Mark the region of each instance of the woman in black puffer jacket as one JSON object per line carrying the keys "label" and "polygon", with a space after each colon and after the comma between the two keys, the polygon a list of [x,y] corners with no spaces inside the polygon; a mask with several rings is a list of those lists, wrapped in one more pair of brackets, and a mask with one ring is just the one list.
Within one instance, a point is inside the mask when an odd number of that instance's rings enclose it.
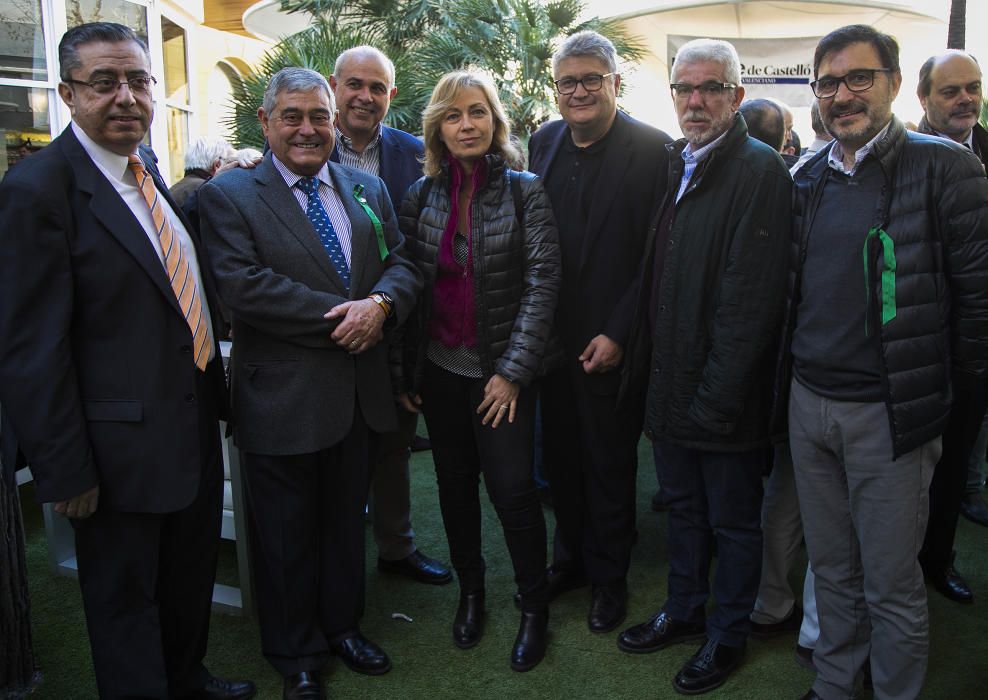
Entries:
{"label": "woman in black puffer jacket", "polygon": [[412,257],[426,280],[425,288],[407,324],[403,342],[403,406],[425,414],[435,462],[441,508],[453,564],[460,582],[460,599],[453,625],[454,644],[464,649],[476,645],[483,634],[485,597],[478,476],[483,471],[487,492],[500,518],[522,602],[521,626],[511,654],[511,667],[522,672],[539,664],[545,652],[548,605],[545,587],[546,529],[532,474],[536,399],[530,384],[542,373],[557,298],[560,262],[557,235],[549,204],[540,181],[531,173],[511,171],[506,164],[521,162],[520,152],[510,142],[507,118],[490,79],[474,72],[453,72],[440,79],[423,114],[426,176],[410,188],[401,207],[400,225]]}

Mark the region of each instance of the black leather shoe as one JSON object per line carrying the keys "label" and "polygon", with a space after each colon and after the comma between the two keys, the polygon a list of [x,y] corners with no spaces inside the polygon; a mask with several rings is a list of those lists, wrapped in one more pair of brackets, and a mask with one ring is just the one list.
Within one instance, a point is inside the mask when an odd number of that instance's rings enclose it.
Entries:
{"label": "black leather shoe", "polygon": [[337,655],[350,670],[367,675],[381,675],[388,672],[391,668],[390,660],[384,651],[376,644],[363,636],[359,631],[341,640],[330,645],[331,650]]}
{"label": "black leather shoe", "polygon": [[284,681],[283,700],[323,700],[325,696],[318,674],[315,672],[303,672],[286,677]]}
{"label": "black leather shoe", "polygon": [[519,630],[512,649],[510,663],[513,670],[521,672],[527,671],[533,668],[544,658],[547,644],[548,612],[548,606],[545,609],[537,612],[522,612]]}
{"label": "black leather shoe", "polygon": [[588,581],[583,571],[576,571],[565,569],[558,569],[551,565],[546,571],[547,594],[549,602],[553,600],[563,593],[580,588],[588,585]]}
{"label": "black leather shoe", "polygon": [[591,606],[588,616],[588,626],[591,632],[600,633],[605,633],[614,629],[625,620],[627,608],[627,594],[626,590],[601,586],[594,589]]}
{"label": "black leather shoe", "polygon": [[801,696],[800,700],[822,700],[822,698],[811,688],[805,695]]}
{"label": "black leather shoe", "polygon": [[675,620],[669,617],[665,612],[661,610],[647,621],[626,630],[620,634],[617,640],[618,649],[630,653],[648,653],[660,650],[672,644],[703,639],[705,635],[705,623],[688,623]]}
{"label": "black leather shoe", "polygon": [[928,581],[932,584],[934,588],[948,599],[958,603],[967,604],[973,603],[973,594],[968,584],[958,571],[953,567],[953,554],[950,564],[942,570],[924,566],[924,573]]}
{"label": "black leather shoe", "polygon": [[256,694],[256,687],[251,681],[241,680],[231,680],[214,677],[210,677],[204,686],[200,689],[187,696],[187,700],[247,700]]}
{"label": "black leather shoe", "polygon": [[454,644],[461,649],[468,649],[477,645],[483,636],[485,615],[484,607],[485,599],[484,592],[461,594],[457,610],[452,627],[452,633]]}
{"label": "black leather shoe", "polygon": [[708,640],[700,649],[682,668],[676,676],[673,683],[674,689],[681,694],[691,695],[705,693],[722,685],[733,671],[741,665],[745,652],[745,646],[733,647]]}
{"label": "black leather shoe", "polygon": [[983,526],[988,527],[988,505],[980,493],[972,493],[966,495],[961,502],[960,510],[962,515],[970,521],[976,524]]}
{"label": "black leather shoe", "polygon": [[801,666],[807,669],[815,672],[816,670],[815,664],[813,660],[813,648],[800,645],[797,642],[795,653],[796,662]]}
{"label": "black leather shoe", "polygon": [[751,624],[750,636],[757,639],[768,639],[786,633],[798,633],[802,623],[802,611],[800,607],[794,604],[793,608],[789,615],[781,621],[774,623],[759,623],[752,621]]}
{"label": "black leather shoe", "polygon": [[450,582],[453,578],[449,568],[440,562],[424,555],[419,550],[415,550],[405,558],[397,560],[390,560],[378,559],[378,570],[385,573],[402,575],[420,582],[437,585],[442,585]]}

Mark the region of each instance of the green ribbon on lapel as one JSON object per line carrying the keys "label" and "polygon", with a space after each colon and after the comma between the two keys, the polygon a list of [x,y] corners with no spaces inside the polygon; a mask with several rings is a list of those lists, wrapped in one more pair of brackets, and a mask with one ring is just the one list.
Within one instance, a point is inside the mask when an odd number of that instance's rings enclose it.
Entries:
{"label": "green ribbon on lapel", "polygon": [[354,187],[353,197],[362,208],[370,219],[375,230],[379,253],[382,261],[386,258],[389,252],[384,236],[383,229],[381,222],[377,216],[368,204],[366,199],[363,195],[364,189],[364,184],[359,184]]}
{"label": "green ribbon on lapel", "polygon": [[888,234],[882,229],[872,227],[867,234],[863,249],[863,255],[866,291],[866,309],[865,328],[866,336],[869,336],[869,313],[871,294],[871,286],[869,256],[868,251],[871,240],[877,237],[881,243],[883,256],[881,278],[881,287],[882,305],[881,322],[883,326],[895,318],[897,312],[896,307],[896,262],[894,250],[894,243]]}

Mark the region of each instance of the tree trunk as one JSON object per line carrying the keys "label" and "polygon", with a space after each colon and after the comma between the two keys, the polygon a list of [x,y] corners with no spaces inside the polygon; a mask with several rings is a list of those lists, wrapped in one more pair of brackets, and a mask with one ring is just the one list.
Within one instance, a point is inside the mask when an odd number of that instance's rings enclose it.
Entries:
{"label": "tree trunk", "polygon": [[964,50],[966,39],[966,0],[951,0],[948,28],[947,48]]}
{"label": "tree trunk", "polygon": [[30,605],[27,581],[24,528],[16,485],[11,485],[12,479],[4,478],[4,466],[14,472],[14,465],[0,465],[0,698],[20,698],[28,693],[36,678],[30,621]]}

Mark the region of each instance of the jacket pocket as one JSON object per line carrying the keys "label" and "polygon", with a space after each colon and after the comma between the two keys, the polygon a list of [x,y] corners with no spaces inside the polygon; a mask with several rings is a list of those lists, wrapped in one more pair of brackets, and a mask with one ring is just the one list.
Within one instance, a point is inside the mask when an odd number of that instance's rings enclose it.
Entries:
{"label": "jacket pocket", "polygon": [[140,422],[143,418],[143,402],[138,400],[127,400],[98,399],[94,400],[84,400],[84,411],[86,419],[93,422]]}

